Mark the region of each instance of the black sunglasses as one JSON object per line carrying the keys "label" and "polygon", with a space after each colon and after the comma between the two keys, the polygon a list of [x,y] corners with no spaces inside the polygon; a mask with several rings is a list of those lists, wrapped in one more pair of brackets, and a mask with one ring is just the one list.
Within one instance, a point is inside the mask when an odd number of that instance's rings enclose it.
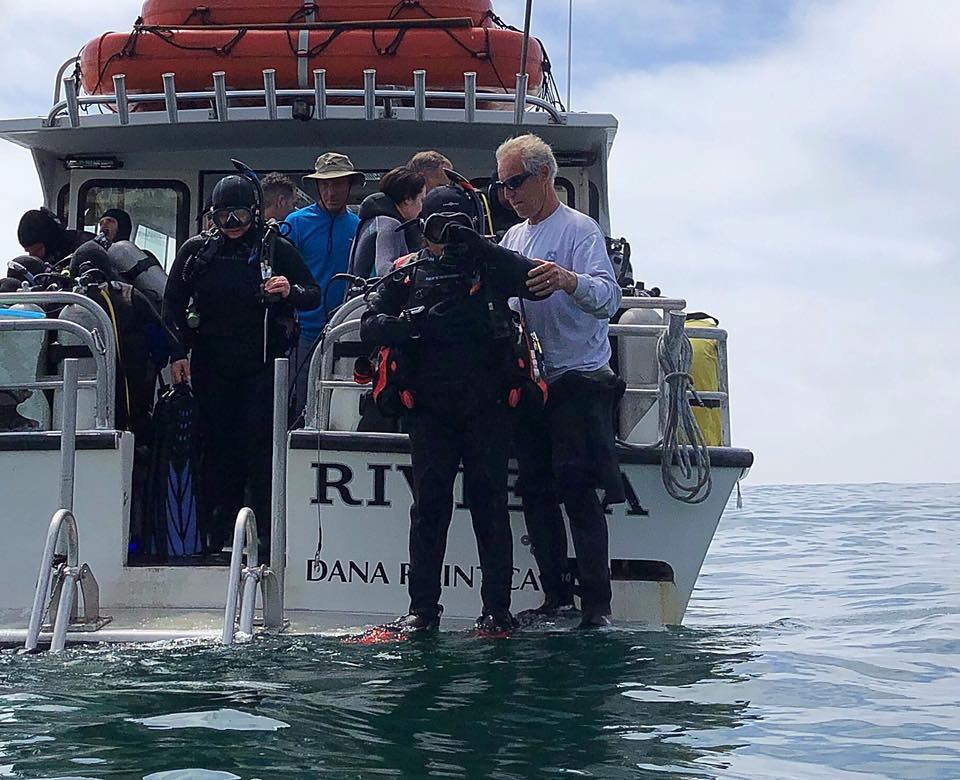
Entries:
{"label": "black sunglasses", "polygon": [[495,186],[500,187],[504,187],[510,191],[514,191],[518,189],[534,174],[530,172],[526,172],[514,175],[502,181],[496,181]]}
{"label": "black sunglasses", "polygon": [[241,207],[239,208],[225,208],[216,210],[212,212],[212,218],[215,225],[221,228],[235,228],[244,227],[250,224],[253,219],[253,211],[249,208]]}

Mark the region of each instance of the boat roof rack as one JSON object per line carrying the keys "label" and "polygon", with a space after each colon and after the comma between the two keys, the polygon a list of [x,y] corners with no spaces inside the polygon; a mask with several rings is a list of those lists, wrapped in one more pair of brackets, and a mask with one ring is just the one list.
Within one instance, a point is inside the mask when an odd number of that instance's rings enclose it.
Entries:
{"label": "boat roof rack", "polygon": [[[469,124],[475,122],[482,112],[490,122],[494,117],[510,117],[514,126],[523,126],[529,112],[544,112],[551,124],[564,125],[568,116],[546,99],[527,94],[528,74],[517,74],[515,93],[477,92],[476,72],[464,72],[464,91],[427,91],[425,70],[413,70],[413,90],[377,87],[375,68],[363,70],[364,89],[327,89],[326,69],[313,70],[313,89],[277,89],[275,69],[264,69],[263,74],[264,89],[231,90],[227,88],[225,71],[212,72],[213,90],[177,92],[174,73],[162,74],[164,89],[162,93],[131,94],[127,93],[125,76],[120,74],[113,76],[114,94],[80,95],[76,75],[63,77],[64,100],[57,100],[44,122],[46,128],[61,127],[65,118],[70,129],[82,127],[81,110],[97,105],[115,111],[120,125],[130,125],[132,108],[163,104],[165,110],[138,112],[171,124],[179,123],[183,103],[208,103],[213,107],[209,117],[214,121],[229,121],[231,101],[262,102],[267,119],[280,119],[280,102],[290,103],[290,116],[296,119],[326,119],[332,102],[355,101],[361,103],[362,117],[367,120],[400,118],[396,104],[400,101],[413,101],[413,120],[426,120],[428,101],[462,104],[462,114],[456,118]],[[490,103],[512,104],[513,112],[477,108]],[[61,95],[57,89],[55,99]]]}

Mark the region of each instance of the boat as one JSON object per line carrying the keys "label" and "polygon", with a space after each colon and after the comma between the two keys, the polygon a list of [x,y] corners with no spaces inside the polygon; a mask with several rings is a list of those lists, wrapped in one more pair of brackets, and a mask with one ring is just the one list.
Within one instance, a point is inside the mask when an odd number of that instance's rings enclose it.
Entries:
{"label": "boat", "polygon": [[[261,631],[348,633],[406,611],[409,448],[404,434],[357,433],[359,386],[352,372],[362,298],[339,308],[309,366],[310,395],[303,426],[288,431],[285,388],[292,379],[290,365],[278,360],[274,421],[272,514],[266,519],[241,511],[228,561],[195,565],[152,559],[138,551],[130,510],[136,499],[134,434],[117,428],[113,389],[117,371],[112,326],[102,310],[74,292],[0,293],[0,307],[46,310],[42,316],[0,316],[0,352],[19,350],[19,370],[0,370],[0,387],[36,425],[0,432],[0,645],[58,648],[77,642],[135,642],[191,638],[229,643]],[[488,183],[495,148],[518,132],[535,132],[554,147],[559,165],[557,190],[565,203],[589,214],[610,234],[607,162],[618,124],[612,114],[567,112],[554,93],[529,94],[527,74],[514,74],[508,92],[483,89],[467,70],[456,87],[435,88],[430,73],[411,76],[409,92],[382,85],[380,69],[359,64],[362,89],[314,73],[309,84],[276,93],[267,67],[258,84],[231,85],[220,71],[192,73],[205,86],[185,89],[186,72],[170,77],[161,66],[133,92],[126,89],[121,60],[112,91],[83,91],[72,59],[60,70],[64,80],[48,116],[0,121],[0,138],[32,151],[47,205],[74,228],[91,227],[104,208],[125,207],[134,218],[132,240],[168,266],[217,180],[233,170],[229,159],[239,156],[258,172],[308,173],[318,152],[332,149],[348,154],[370,182],[420,149],[441,148],[480,189]],[[753,463],[752,452],[731,445],[726,331],[702,320],[684,329],[687,302],[630,285],[611,333],[627,394],[618,411],[619,455],[627,502],[609,509],[614,618],[655,627],[680,625],[704,558],[732,492]],[[450,533],[444,576],[445,627],[475,618],[479,608],[479,567],[468,516],[459,501]],[[514,610],[537,606],[543,598],[516,496],[510,504],[515,544]],[[715,385],[692,395],[657,358],[679,352],[687,339],[710,349]],[[716,424],[715,440],[694,452],[671,433],[672,414],[688,412],[692,402]],[[691,456],[699,486],[685,497],[676,486],[685,479],[682,455]],[[271,560],[259,561],[256,540],[270,534]],[[80,364],[59,346],[69,343],[88,349]],[[622,260],[629,243],[618,239],[609,246]],[[62,307],[84,310],[85,317],[64,317]]]}

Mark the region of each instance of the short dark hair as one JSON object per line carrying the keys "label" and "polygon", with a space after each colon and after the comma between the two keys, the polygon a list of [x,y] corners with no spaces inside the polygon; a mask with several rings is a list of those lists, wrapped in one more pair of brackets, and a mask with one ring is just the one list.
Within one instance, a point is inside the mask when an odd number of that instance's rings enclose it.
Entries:
{"label": "short dark hair", "polygon": [[408,167],[402,166],[393,169],[383,176],[380,181],[380,191],[389,196],[394,202],[399,204],[405,200],[414,198],[425,188],[426,184],[424,176]]}
{"label": "short dark hair", "polygon": [[290,178],[278,172],[272,172],[265,175],[261,182],[261,188],[265,198],[271,198],[281,194],[285,194],[292,197],[296,194],[296,186]]}

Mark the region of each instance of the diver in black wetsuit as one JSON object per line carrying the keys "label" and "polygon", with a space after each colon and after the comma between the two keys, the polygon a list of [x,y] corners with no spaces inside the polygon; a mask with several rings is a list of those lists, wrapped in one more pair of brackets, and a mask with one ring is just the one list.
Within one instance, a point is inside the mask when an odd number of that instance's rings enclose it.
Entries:
{"label": "diver in black wetsuit", "polygon": [[510,610],[512,570],[512,541],[507,504],[507,470],[510,441],[510,411],[507,399],[514,378],[512,356],[518,333],[515,319],[506,302],[513,296],[533,297],[526,285],[527,274],[536,264],[518,254],[497,248],[474,231],[482,223],[473,199],[459,186],[434,188],[425,198],[422,215],[426,248],[378,286],[362,319],[361,339],[368,344],[399,350],[406,366],[403,386],[398,388],[410,437],[415,511],[411,513],[409,594],[410,612],[390,625],[401,632],[435,629],[440,621],[441,574],[453,504],[453,488],[459,465],[463,462],[466,500],[471,513],[482,571],[482,612],[476,627],[487,632],[509,631],[516,624]]}
{"label": "diver in black wetsuit", "polygon": [[296,248],[260,219],[257,187],[245,176],[230,175],[218,182],[212,196],[213,229],[187,240],[174,261],[164,295],[162,319],[175,336],[172,351],[172,377],[175,384],[191,380],[197,401],[201,430],[201,527],[209,552],[219,552],[241,507],[250,505],[258,520],[261,543],[269,538],[270,474],[273,360],[285,356],[296,339],[294,310],[310,310],[320,305],[320,291]]}

